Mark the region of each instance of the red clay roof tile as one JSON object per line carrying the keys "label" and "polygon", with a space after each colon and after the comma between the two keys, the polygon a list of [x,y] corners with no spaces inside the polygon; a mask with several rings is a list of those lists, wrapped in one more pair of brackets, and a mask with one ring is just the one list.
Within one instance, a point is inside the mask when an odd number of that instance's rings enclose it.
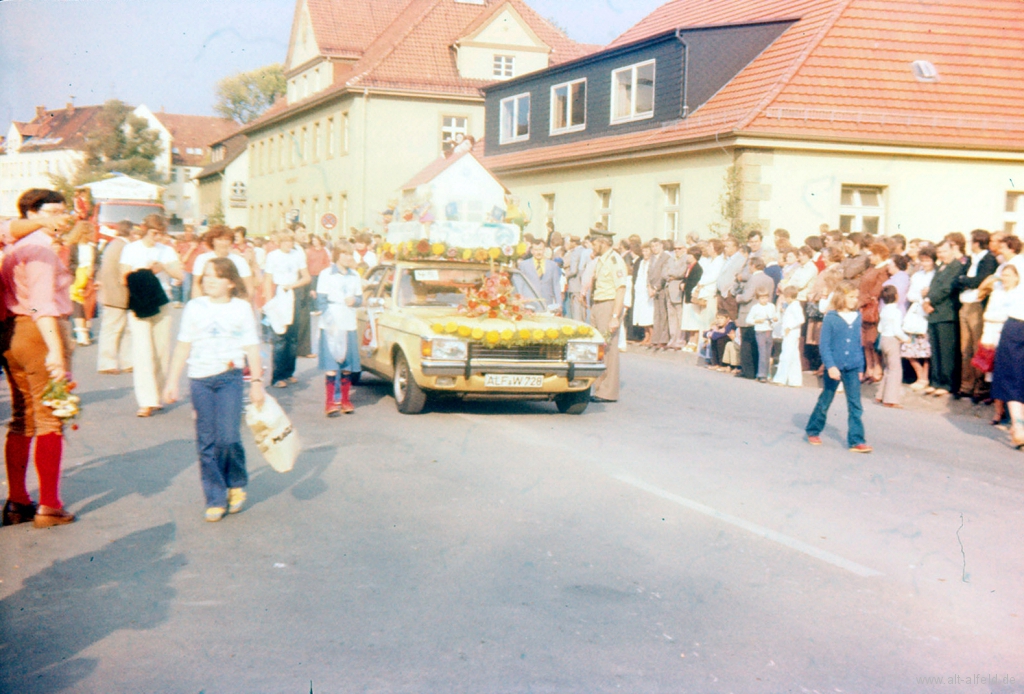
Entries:
{"label": "red clay roof tile", "polygon": [[[174,114],[159,112],[153,114],[171,134],[173,146],[179,152],[172,154],[172,164],[187,166],[201,166],[208,161],[209,145],[224,139],[239,130],[239,126],[233,120],[216,117]],[[200,149],[203,153],[197,154],[188,152],[189,149]]]}

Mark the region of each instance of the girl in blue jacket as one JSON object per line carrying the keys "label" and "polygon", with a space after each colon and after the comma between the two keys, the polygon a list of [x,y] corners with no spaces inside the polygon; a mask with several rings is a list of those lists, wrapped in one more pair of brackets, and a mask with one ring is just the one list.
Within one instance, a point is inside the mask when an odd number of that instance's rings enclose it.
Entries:
{"label": "girl in blue jacket", "polygon": [[822,443],[820,435],[825,426],[828,412],[840,382],[844,385],[848,409],[848,445],[851,452],[869,453],[873,450],[865,441],[862,419],[861,388],[861,377],[865,369],[865,359],[861,339],[862,320],[859,311],[859,290],[852,282],[844,281],[836,289],[833,295],[829,312],[825,315],[822,326],[819,347],[823,364],[825,368],[824,387],[806,428],[807,441],[814,446]]}

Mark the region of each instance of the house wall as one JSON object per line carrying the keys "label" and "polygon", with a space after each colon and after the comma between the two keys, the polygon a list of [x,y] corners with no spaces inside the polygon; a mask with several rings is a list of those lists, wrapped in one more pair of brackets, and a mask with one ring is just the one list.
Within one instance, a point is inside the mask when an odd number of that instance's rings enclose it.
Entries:
{"label": "house wall", "polygon": [[457,59],[457,64],[460,75],[465,78],[492,80],[502,78],[494,75],[493,67],[495,55],[514,56],[514,77],[539,70],[548,67],[550,48],[542,43],[525,25],[516,12],[506,9],[483,28],[470,41],[460,42]]}
{"label": "house wall", "polygon": [[79,152],[70,150],[35,151],[18,151],[11,148],[0,156],[0,217],[17,217],[17,200],[23,192],[31,188],[53,188],[53,183],[48,175],[53,174],[70,178],[78,166],[82,156]]}
{"label": "house wall", "polygon": [[[483,105],[480,101],[453,102],[371,94],[366,95],[346,95],[319,108],[297,114],[285,121],[249,134],[249,227],[257,234],[282,228],[286,211],[298,207],[303,222],[312,230],[326,211],[340,218],[336,233],[347,232],[350,226],[379,228],[381,214],[390,200],[397,200],[403,184],[442,153],[441,127],[443,116],[467,116],[469,133],[477,138],[483,136]],[[278,142],[282,133],[294,154],[296,163],[278,168],[276,162]],[[326,125],[330,117],[334,119],[334,155],[328,157],[325,152]],[[311,138],[319,121],[321,142],[318,157],[312,157]],[[344,153],[342,127],[345,112],[348,116],[348,152]],[[299,157],[302,127],[306,129],[306,157]],[[274,138],[274,161],[267,167],[270,137]]]}
{"label": "house wall", "polygon": [[[232,162],[225,169],[220,190],[221,202],[226,224],[232,227],[244,226],[248,229],[250,225],[248,190],[249,160],[248,151],[244,151]],[[240,183],[244,186],[242,195],[235,195],[235,183]]]}
{"label": "house wall", "polygon": [[1006,201],[1008,192],[1021,189],[1024,178],[1024,163],[993,159],[967,159],[939,158],[902,155],[821,153],[777,149],[763,152],[752,163],[753,171],[744,174],[753,188],[750,198],[761,197],[750,212],[750,218],[760,219],[765,229],[787,228],[796,240],[817,232],[820,223],[839,228],[841,188],[845,185],[877,186],[883,188],[885,214],[881,233],[888,235],[899,233],[909,238],[936,240],[953,231],[968,233],[976,227],[991,230],[1002,229],[1007,216]]}
{"label": "house wall", "polygon": [[620,239],[635,233],[645,240],[655,237],[670,237],[665,228],[666,207],[663,186],[679,185],[680,195],[676,239],[691,233],[709,237],[709,225],[718,220],[718,202],[723,190],[725,173],[732,161],[732,154],[722,149],[688,156],[645,161],[641,164],[627,162],[527,174],[498,174],[501,180],[519,200],[521,207],[531,209],[531,221],[525,231],[537,236],[545,236],[545,195],[555,194],[555,229],[564,234],[584,236],[599,219],[599,190],[612,190],[609,227]]}

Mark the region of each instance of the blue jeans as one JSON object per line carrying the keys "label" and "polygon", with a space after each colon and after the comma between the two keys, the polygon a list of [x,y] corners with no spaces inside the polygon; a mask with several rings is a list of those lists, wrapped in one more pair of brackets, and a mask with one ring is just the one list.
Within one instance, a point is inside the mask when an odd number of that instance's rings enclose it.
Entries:
{"label": "blue jeans", "polygon": [[196,413],[197,450],[199,455],[201,479],[207,507],[226,507],[228,488],[246,487],[248,481],[244,450],[241,443],[240,430],[243,402],[243,375],[241,369],[234,369],[211,377],[190,380],[191,399]]}
{"label": "blue jeans", "polygon": [[295,374],[296,366],[297,342],[299,329],[298,322],[298,301],[296,301],[296,312],[293,317],[293,321],[286,329],[284,334],[273,333],[273,372],[272,379],[273,383],[290,378]]}
{"label": "blue jeans", "polygon": [[[848,409],[848,446],[853,447],[865,443],[865,435],[862,421],[861,386],[859,374],[856,370],[844,370],[840,372],[846,396]],[[806,435],[811,436],[819,436],[825,427],[827,414],[839,385],[839,381],[830,378],[826,370],[824,377],[824,389],[820,395],[815,408],[806,427]]]}

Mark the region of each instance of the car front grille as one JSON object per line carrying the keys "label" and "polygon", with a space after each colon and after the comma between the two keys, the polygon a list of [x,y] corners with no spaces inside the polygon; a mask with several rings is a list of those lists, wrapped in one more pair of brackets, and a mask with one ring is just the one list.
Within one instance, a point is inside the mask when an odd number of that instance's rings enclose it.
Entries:
{"label": "car front grille", "polygon": [[564,360],[565,347],[561,345],[530,345],[515,347],[503,347],[489,348],[482,344],[472,342],[469,346],[469,359],[481,359],[511,361],[560,361]]}

